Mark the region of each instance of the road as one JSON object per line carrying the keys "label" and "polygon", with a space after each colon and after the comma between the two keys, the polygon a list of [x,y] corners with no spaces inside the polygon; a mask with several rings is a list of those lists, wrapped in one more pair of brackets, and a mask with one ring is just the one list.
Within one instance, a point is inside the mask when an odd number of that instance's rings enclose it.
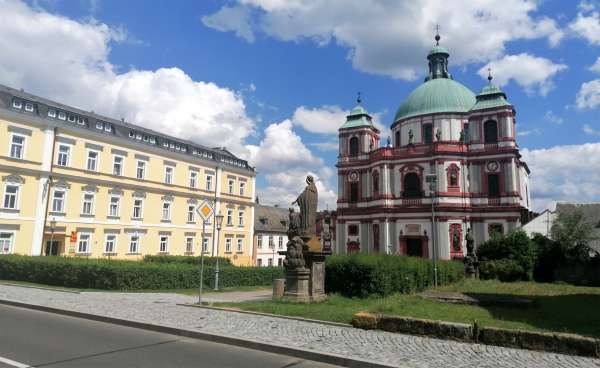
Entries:
{"label": "road", "polygon": [[50,367],[55,368],[78,367],[142,367],[146,368],[159,367],[210,367],[313,368],[334,368],[334,366],[287,356],[227,345],[99,322],[8,306],[0,305],[0,368]]}

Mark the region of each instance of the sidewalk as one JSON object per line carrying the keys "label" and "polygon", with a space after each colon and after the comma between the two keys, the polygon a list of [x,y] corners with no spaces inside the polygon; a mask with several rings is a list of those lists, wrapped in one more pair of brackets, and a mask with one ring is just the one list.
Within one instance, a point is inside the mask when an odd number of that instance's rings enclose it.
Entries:
{"label": "sidewalk", "polygon": [[[203,293],[202,301],[211,303],[214,302],[234,302],[251,301],[268,300],[272,298],[272,293],[273,293],[271,289],[259,289],[261,290],[247,291],[216,292],[211,292],[211,291]],[[197,302],[197,297],[193,297],[195,298],[194,303]]]}
{"label": "sidewalk", "polygon": [[160,293],[112,293],[94,292],[77,294],[12,286],[0,285],[0,300],[9,301],[143,323],[188,331],[192,333],[212,334],[247,341],[249,347],[258,348],[259,344],[293,348],[298,351],[344,356],[355,361],[353,366],[362,366],[361,362],[376,362],[384,365],[404,367],[436,367],[447,366],[455,368],[464,367],[482,368],[511,367],[537,367],[541,368],[564,367],[591,367],[600,368],[600,360],[596,359],[456,342],[376,331],[367,331],[351,328],[272,317],[201,308],[192,308],[176,304],[195,302],[197,298],[183,295]]}

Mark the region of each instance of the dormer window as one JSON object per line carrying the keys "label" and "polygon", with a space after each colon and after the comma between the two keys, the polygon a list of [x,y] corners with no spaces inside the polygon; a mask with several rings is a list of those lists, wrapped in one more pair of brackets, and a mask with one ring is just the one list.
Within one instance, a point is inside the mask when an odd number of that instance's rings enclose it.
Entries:
{"label": "dormer window", "polygon": [[110,133],[111,131],[112,133],[112,124],[108,123],[104,123],[104,129],[105,131]]}
{"label": "dormer window", "polygon": [[138,133],[136,133],[136,140],[142,140],[142,135]]}
{"label": "dormer window", "polygon": [[87,125],[87,118],[83,117],[78,117],[77,122],[78,125],[82,125],[83,126]]}
{"label": "dormer window", "polygon": [[76,118],[75,115],[71,114],[69,114],[68,117],[68,121],[74,123],[76,122]]}
{"label": "dormer window", "polygon": [[129,138],[135,138],[135,132],[133,131],[129,131]]}
{"label": "dormer window", "polygon": [[56,110],[52,109],[49,109],[48,112],[48,117],[55,118],[56,118],[57,114]]}
{"label": "dormer window", "polygon": [[62,111],[61,110],[58,114],[58,119],[61,120],[66,120],[66,113]]}
{"label": "dormer window", "polygon": [[102,130],[103,128],[103,123],[99,121],[97,121],[96,124],[96,129]]}
{"label": "dormer window", "polygon": [[25,104],[25,111],[29,112],[33,112],[34,110],[34,106],[33,104],[28,102],[28,103]]}
{"label": "dormer window", "polygon": [[146,142],[148,142],[149,141],[149,137],[146,135],[143,136],[143,141]]}
{"label": "dormer window", "polygon": [[154,137],[150,137],[149,139],[150,143],[155,144],[156,142],[155,138]]}
{"label": "dormer window", "polygon": [[13,108],[20,109],[22,108],[22,102],[20,100],[14,99],[12,104]]}

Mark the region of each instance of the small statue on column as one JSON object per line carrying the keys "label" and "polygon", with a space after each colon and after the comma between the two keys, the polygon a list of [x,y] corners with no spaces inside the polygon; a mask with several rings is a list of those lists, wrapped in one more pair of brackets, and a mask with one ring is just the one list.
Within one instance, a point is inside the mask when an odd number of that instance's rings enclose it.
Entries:
{"label": "small statue on column", "polygon": [[465,276],[468,278],[478,278],[478,270],[479,262],[475,253],[474,252],[474,241],[473,237],[471,233],[471,229],[469,228],[465,237],[465,241],[467,252],[467,254],[464,259]]}

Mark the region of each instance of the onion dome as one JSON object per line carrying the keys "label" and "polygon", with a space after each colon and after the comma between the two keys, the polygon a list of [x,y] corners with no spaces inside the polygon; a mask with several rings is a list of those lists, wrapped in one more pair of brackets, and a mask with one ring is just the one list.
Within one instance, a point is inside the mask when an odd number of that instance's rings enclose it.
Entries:
{"label": "onion dome", "polygon": [[476,101],[474,93],[462,84],[453,80],[451,75],[448,71],[448,63],[449,51],[444,47],[439,45],[439,33],[436,37],[436,44],[430,51],[427,57],[429,64],[429,72],[424,83],[411,92],[398,109],[393,122],[404,119],[421,115],[436,113],[466,113],[475,105]]}
{"label": "onion dome", "polygon": [[476,100],[477,101],[471,110],[477,110],[500,107],[505,106],[512,106],[508,100],[505,93],[498,87],[491,82],[493,78],[490,73],[488,76],[489,83],[482,88],[481,92],[477,95]]}

